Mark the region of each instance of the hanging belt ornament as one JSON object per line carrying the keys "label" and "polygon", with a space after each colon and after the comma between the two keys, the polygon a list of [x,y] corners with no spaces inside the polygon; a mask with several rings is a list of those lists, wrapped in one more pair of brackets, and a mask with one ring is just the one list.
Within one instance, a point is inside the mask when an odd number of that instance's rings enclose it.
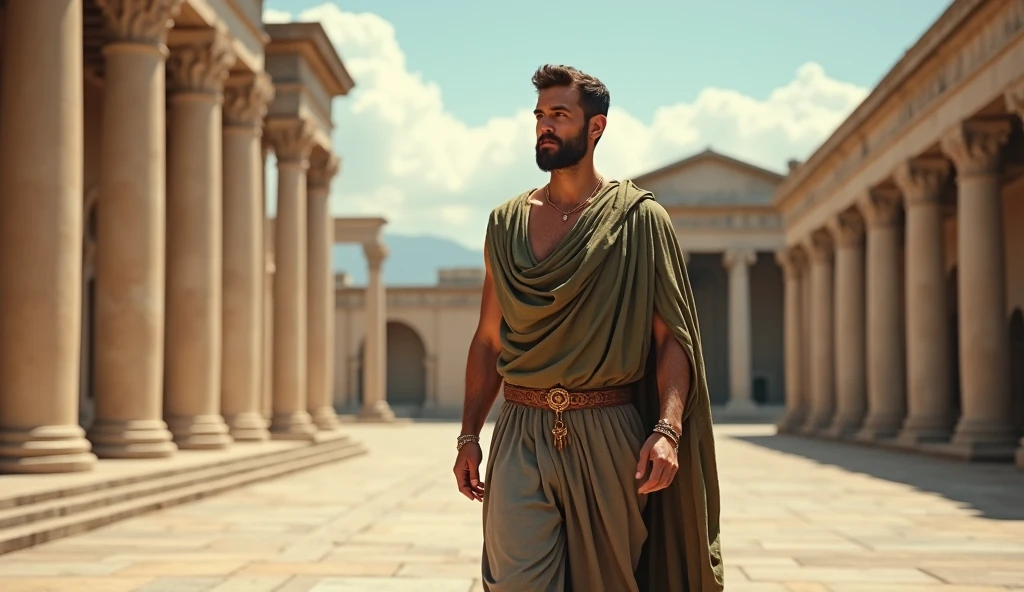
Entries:
{"label": "hanging belt ornament", "polygon": [[570,406],[570,395],[565,389],[559,388],[554,388],[549,391],[546,396],[546,403],[555,413],[556,420],[552,431],[555,446],[560,452],[569,440],[568,431],[561,417],[563,412]]}

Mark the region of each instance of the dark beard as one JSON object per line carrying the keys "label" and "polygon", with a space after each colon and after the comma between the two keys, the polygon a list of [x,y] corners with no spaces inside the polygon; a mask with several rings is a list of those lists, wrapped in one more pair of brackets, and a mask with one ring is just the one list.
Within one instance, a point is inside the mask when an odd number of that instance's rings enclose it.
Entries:
{"label": "dark beard", "polygon": [[[577,165],[588,152],[587,134],[588,125],[584,123],[579,133],[565,142],[552,134],[545,134],[538,139],[535,149],[537,166],[545,172],[568,168]],[[553,150],[549,148],[541,149],[539,143],[544,140],[552,140],[558,144],[558,148]]]}

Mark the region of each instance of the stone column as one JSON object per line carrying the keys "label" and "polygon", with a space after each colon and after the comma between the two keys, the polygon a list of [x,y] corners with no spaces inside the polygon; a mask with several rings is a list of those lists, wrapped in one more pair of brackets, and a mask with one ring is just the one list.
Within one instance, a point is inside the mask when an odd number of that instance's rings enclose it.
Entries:
{"label": "stone column", "polygon": [[1012,130],[1008,119],[966,121],[943,137],[941,147],[957,168],[958,210],[958,263],[959,345],[962,403],[962,413],[951,443],[958,454],[974,459],[1012,459],[1017,442],[1010,385],[1009,345],[1007,335],[1005,247],[1001,187],[1001,150]]}
{"label": "stone column", "polygon": [[386,399],[386,356],[387,348],[386,325],[386,295],[382,277],[382,264],[387,255],[387,248],[382,244],[367,243],[363,245],[369,268],[368,282],[365,294],[366,304],[363,373],[363,406],[358,417],[365,421],[391,421],[395,416]]}
{"label": "stone column", "polygon": [[81,284],[83,245],[83,123],[82,0],[37,0],[7,4],[6,29],[3,79],[0,108],[4,120],[0,140],[0,288],[0,472],[45,473],[80,471],[92,468],[96,459],[78,423],[78,390],[82,303]]}
{"label": "stone column", "polygon": [[805,245],[810,256],[810,274],[812,297],[810,304],[811,322],[811,349],[810,353],[812,397],[809,416],[802,430],[804,434],[817,434],[830,427],[835,409],[835,382],[834,305],[833,301],[834,285],[834,241],[827,229],[819,229],[812,234]]}
{"label": "stone column", "polygon": [[858,209],[854,208],[843,212],[829,223],[836,246],[835,313],[836,414],[828,433],[831,437],[844,438],[855,435],[861,426],[867,410],[866,379],[865,267],[864,258],[864,220]]}
{"label": "stone column", "polygon": [[224,81],[236,59],[225,36],[212,29],[192,29],[175,32],[168,68],[170,76],[170,126],[168,130],[166,325],[164,416],[179,449],[216,449],[231,444],[228,428],[220,413],[222,344],[223,212],[222,106]]}
{"label": "stone column", "polygon": [[183,0],[97,0],[106,20],[112,41],[103,50],[105,54],[103,124],[99,206],[97,227],[94,383],[97,417],[88,435],[98,456],[128,458],[169,456],[177,449],[162,418],[165,338],[166,210],[165,74],[168,51],[164,43],[171,20],[178,12]]}
{"label": "stone column", "polygon": [[273,439],[311,439],[316,431],[307,409],[307,372],[306,357],[307,335],[307,274],[306,257],[307,171],[313,143],[313,129],[311,123],[298,119],[268,121],[267,133],[273,143],[278,163],[277,211],[274,234],[275,266],[273,304],[273,414],[270,430]]}
{"label": "stone column", "polygon": [[262,122],[275,91],[270,78],[265,72],[236,78],[230,81],[225,93],[223,140],[224,179],[223,190],[224,207],[223,228],[223,330],[221,411],[235,440],[260,441],[270,437],[263,417],[262,398],[264,362],[263,356],[264,292],[266,277],[263,192]]}
{"label": "stone column", "polygon": [[802,350],[804,339],[802,318],[804,307],[802,280],[805,276],[807,261],[803,250],[798,245],[777,251],[776,258],[783,271],[784,279],[784,296],[785,302],[784,317],[786,408],[785,414],[777,426],[780,433],[790,433],[796,431],[806,420],[809,406],[807,398],[807,384],[804,380],[803,368],[805,364]]}
{"label": "stone column", "polygon": [[727,250],[723,257],[723,262],[728,271],[729,283],[729,342],[730,398],[726,408],[736,411],[749,411],[757,408],[752,399],[751,387],[752,361],[749,267],[756,262],[757,256],[753,249],[745,248]]}
{"label": "stone column", "polygon": [[948,440],[954,420],[950,366],[952,361],[947,313],[947,295],[944,259],[942,214],[940,200],[942,191],[949,174],[949,162],[941,158],[919,158],[902,164],[895,171],[895,180],[904,197],[906,216],[906,303],[907,392],[908,414],[898,438],[901,442],[912,446],[921,442]]}
{"label": "stone column", "polygon": [[265,421],[265,425],[269,427],[273,412],[273,281],[274,274],[273,253],[273,221],[267,217],[266,166],[272,146],[268,138],[264,134],[261,146],[262,157],[260,181],[261,187],[261,204],[264,244],[263,258],[265,274],[263,280],[263,324],[262,343],[263,361],[261,410]]}
{"label": "stone column", "polygon": [[866,282],[868,415],[857,437],[865,442],[896,437],[906,413],[904,349],[903,345],[901,283],[899,260],[900,248],[901,197],[897,191],[874,189],[865,194],[858,203],[867,226],[867,272]]}
{"label": "stone column", "polygon": [[[1005,97],[1008,110],[1024,120],[1024,80],[1008,91]],[[1022,438],[1019,443],[1016,454],[1016,465],[1024,471],[1024,438]]]}
{"label": "stone column", "polygon": [[307,346],[308,364],[308,395],[307,408],[318,428],[322,430],[333,430],[339,426],[333,403],[334,303],[334,278],[332,266],[332,253],[334,242],[333,220],[329,210],[329,191],[331,179],[338,173],[339,161],[337,157],[321,151],[311,163],[308,178],[308,223],[307,227],[308,279],[308,296],[307,300],[308,336]]}

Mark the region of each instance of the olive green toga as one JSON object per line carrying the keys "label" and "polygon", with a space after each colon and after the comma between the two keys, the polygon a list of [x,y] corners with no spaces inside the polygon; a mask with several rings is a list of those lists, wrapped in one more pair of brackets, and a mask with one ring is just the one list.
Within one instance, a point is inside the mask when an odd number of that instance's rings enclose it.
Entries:
{"label": "olive green toga", "polygon": [[[553,449],[550,437],[552,412],[505,403],[495,429],[488,461],[484,506],[484,584],[487,590],[504,592],[501,573],[518,573],[530,590],[544,590],[567,556],[566,590],[630,590],[634,587],[614,581],[625,569],[635,569],[636,590],[664,592],[716,592],[724,589],[719,521],[720,499],[710,405],[693,293],[670,217],[652,194],[628,181],[613,181],[601,192],[550,256],[537,262],[528,241],[529,191],[495,208],[488,219],[486,246],[496,294],[503,313],[498,371],[508,383],[533,388],[588,389],[626,385],[634,389],[633,406],[568,411],[565,416],[572,440],[563,452]],[[678,473],[669,488],[644,496],[634,494],[641,481],[633,481],[639,450],[659,418],[660,408],[652,320],[655,312],[666,322],[691,361],[690,388],[685,396]],[[562,525],[545,524],[541,518],[557,511]],[[560,532],[561,542],[546,541],[549,526],[551,533]],[[501,514],[514,507],[519,516]]]}

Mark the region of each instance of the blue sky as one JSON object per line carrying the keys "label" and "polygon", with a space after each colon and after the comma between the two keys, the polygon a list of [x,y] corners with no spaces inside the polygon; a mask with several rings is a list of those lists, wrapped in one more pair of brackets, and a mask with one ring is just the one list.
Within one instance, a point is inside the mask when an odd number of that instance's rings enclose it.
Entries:
{"label": "blue sky", "polygon": [[620,178],[644,173],[709,146],[780,172],[789,158],[807,158],[949,4],[941,0],[861,0],[857,2],[796,0],[633,0],[627,3],[566,0],[554,3],[533,0],[505,3],[393,0],[267,0],[266,21],[317,20],[324,25],[357,83],[354,93],[334,102],[336,151],[343,157],[343,170],[335,182],[332,205],[336,215],[386,215],[391,233],[440,235],[479,249],[487,213],[494,205],[545,180],[533,163],[532,109],[535,96],[529,80],[536,66],[548,62],[572,64],[600,77],[610,88],[613,108],[606,139],[598,149],[597,164],[607,175]]}

